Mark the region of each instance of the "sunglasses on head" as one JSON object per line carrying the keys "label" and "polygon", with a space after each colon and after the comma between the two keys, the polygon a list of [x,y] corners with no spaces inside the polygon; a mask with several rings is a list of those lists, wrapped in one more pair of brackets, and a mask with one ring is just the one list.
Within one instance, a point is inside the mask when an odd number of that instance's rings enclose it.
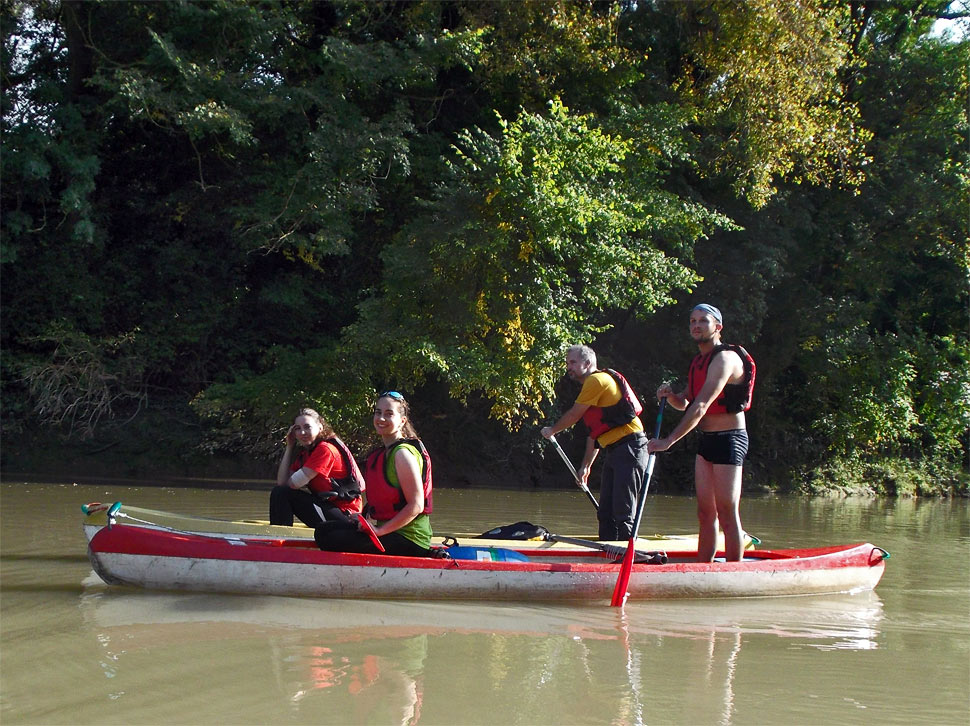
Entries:
{"label": "sunglasses on head", "polygon": [[379,394],[379,398],[385,397],[389,397],[400,402],[405,400],[403,395],[396,391],[390,390]]}

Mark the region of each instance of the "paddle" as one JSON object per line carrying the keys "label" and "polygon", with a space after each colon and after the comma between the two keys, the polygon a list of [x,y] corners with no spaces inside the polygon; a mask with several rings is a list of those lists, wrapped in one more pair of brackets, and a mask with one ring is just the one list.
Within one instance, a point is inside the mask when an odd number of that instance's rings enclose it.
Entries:
{"label": "paddle", "polygon": [[572,463],[557,441],[555,435],[551,435],[549,439],[573,476],[577,484],[584,492],[598,511],[599,504],[588,488],[582,481]]}
{"label": "paddle", "polygon": [[385,552],[385,548],[376,534],[376,532],[372,526],[363,515],[358,515],[358,521],[360,530],[367,534],[370,539],[375,546],[381,553]]}
{"label": "paddle", "polygon": [[[560,542],[595,549],[607,553],[612,560],[618,561],[625,557],[626,549],[618,546],[600,542],[563,536],[547,532],[544,538],[549,541]],[[636,550],[634,554],[637,563],[665,564],[668,556],[664,552]]]}
{"label": "paddle", "polygon": [[[636,513],[626,554],[622,563],[611,601],[611,607],[622,607],[626,598],[628,585],[635,557],[634,552],[638,530],[655,461],[656,455],[651,453],[648,458],[646,473],[641,493],[638,500]],[[666,396],[660,403],[653,438],[658,438],[660,434],[661,424],[666,401]]]}

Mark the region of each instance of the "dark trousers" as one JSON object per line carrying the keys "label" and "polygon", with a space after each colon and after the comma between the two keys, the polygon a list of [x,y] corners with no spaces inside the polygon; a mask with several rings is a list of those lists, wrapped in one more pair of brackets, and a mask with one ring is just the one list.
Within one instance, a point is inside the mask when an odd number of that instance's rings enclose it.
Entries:
{"label": "dark trousers", "polygon": [[270,523],[274,525],[292,526],[294,522],[294,515],[309,527],[314,527],[326,521],[333,520],[348,520],[348,517],[329,500],[309,492],[304,489],[294,489],[287,485],[278,485],[271,490],[269,513]]}
{"label": "dark trousers", "polygon": [[598,515],[599,525],[598,536],[600,540],[627,540],[631,537],[638,496],[641,492],[648,460],[647,439],[643,433],[632,434],[617,442],[606,447],[602,475]]}
{"label": "dark trousers", "polygon": [[[368,535],[357,530],[355,523],[334,521],[323,523],[315,528],[315,541],[320,549],[326,551],[372,554],[381,554]],[[393,532],[378,538],[386,551],[382,554],[417,557],[432,557],[432,552],[421,547],[397,532]]]}

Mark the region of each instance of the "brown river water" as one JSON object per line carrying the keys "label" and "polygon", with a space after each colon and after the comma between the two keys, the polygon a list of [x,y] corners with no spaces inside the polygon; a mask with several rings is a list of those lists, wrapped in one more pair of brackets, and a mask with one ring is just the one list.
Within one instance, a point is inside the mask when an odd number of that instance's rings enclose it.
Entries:
{"label": "brown river water", "polygon": [[[621,609],[595,604],[344,601],[153,592],[103,585],[87,561],[80,506],[91,501],[119,501],[136,506],[226,518],[265,518],[270,482],[264,491],[108,484],[27,483],[8,476],[0,486],[0,724],[415,724],[433,725],[554,724],[970,724],[970,502],[743,497],[742,516],[746,529],[763,540],[762,547],[785,548],[868,541],[892,553],[876,591],[857,595],[746,600],[633,602]],[[595,532],[593,505],[578,491],[507,491],[438,488],[433,523],[437,534],[479,531],[526,519],[562,535]],[[640,533],[690,533],[696,521],[691,497],[649,497]]]}

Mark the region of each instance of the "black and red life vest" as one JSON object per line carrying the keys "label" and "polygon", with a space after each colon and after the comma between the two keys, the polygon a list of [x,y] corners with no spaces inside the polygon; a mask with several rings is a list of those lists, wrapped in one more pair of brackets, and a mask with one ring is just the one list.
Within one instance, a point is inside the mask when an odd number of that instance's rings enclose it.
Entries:
{"label": "black and red life vest", "polygon": [[738,413],[749,410],[751,406],[756,375],[756,366],[752,357],[742,346],[734,344],[719,344],[707,353],[698,354],[691,363],[688,376],[687,397],[693,402],[705,383],[708,368],[713,357],[724,350],[730,350],[738,354],[742,361],[745,378],[740,383],[726,384],[720,394],[708,407],[707,413]]}
{"label": "black and red life vest", "polygon": [[366,485],[368,509],[374,518],[381,521],[389,520],[406,505],[406,499],[402,489],[389,478],[388,467],[394,465],[394,455],[401,444],[409,444],[417,449],[421,455],[420,467],[422,471],[422,482],[425,504],[423,513],[428,514],[432,513],[433,507],[432,496],[433,492],[432,469],[430,456],[420,439],[399,439],[390,446],[383,446],[370,453],[365,461],[364,474]]}
{"label": "black and red life vest", "polygon": [[604,407],[590,406],[584,413],[582,418],[594,440],[610,430],[630,423],[639,416],[642,411],[642,406],[632,388],[622,374],[612,369],[606,368],[601,371],[608,374],[615,380],[620,391],[621,397],[617,403]]}
{"label": "black and red life vest", "polygon": [[[314,448],[321,443],[325,442],[334,446],[340,454],[347,474],[338,478],[319,474],[310,481],[310,490],[319,493],[337,492],[335,503],[341,510],[361,512],[361,493],[365,486],[363,477],[352,454],[346,444],[337,435],[319,440]],[[300,454],[293,466],[294,472],[302,467],[314,449],[307,449]]]}

